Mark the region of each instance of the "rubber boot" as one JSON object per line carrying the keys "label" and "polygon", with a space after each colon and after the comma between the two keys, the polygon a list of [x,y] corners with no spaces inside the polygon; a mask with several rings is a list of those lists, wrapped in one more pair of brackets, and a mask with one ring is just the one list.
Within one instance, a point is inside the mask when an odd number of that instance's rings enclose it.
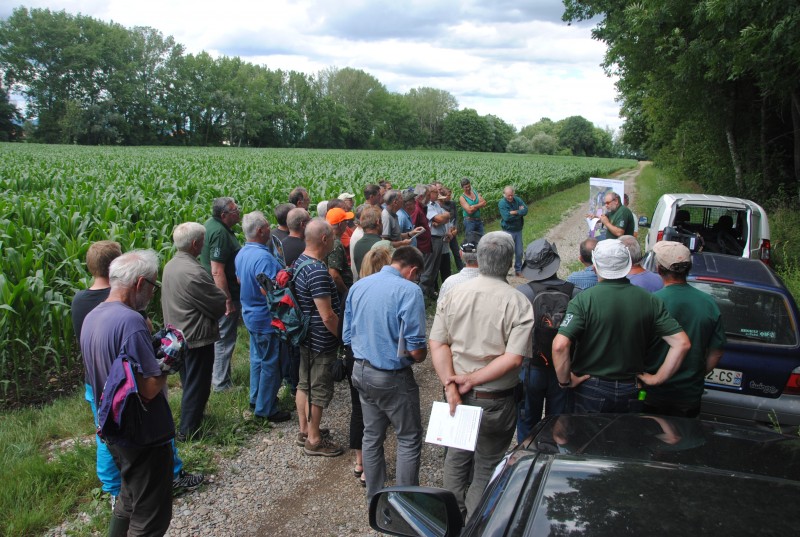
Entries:
{"label": "rubber boot", "polygon": [[129,529],[130,519],[118,517],[112,514],[109,527],[108,537],[126,537]]}

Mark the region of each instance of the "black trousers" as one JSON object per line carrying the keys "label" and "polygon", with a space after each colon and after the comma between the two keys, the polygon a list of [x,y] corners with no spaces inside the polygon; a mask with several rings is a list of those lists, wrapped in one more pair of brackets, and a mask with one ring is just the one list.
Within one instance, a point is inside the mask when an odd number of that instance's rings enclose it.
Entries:
{"label": "black trousers", "polygon": [[183,388],[179,429],[180,433],[189,437],[195,433],[200,427],[210,393],[215,353],[213,343],[205,346],[191,349],[186,352],[184,367],[180,372],[180,376]]}
{"label": "black trousers", "polygon": [[129,448],[116,445],[109,445],[109,450],[120,470],[121,478],[121,489],[115,506],[113,516],[130,520],[128,537],[136,536],[159,537],[165,534],[171,522],[172,510],[173,448],[170,442],[160,446],[144,448]]}

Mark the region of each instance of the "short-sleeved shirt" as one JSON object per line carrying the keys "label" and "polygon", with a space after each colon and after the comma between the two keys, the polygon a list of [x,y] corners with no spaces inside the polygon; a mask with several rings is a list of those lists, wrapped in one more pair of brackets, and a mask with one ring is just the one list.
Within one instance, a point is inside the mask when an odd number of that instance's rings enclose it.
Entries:
{"label": "short-sleeved shirt", "polygon": [[[533,309],[527,298],[501,279],[481,275],[451,289],[442,301],[437,304],[436,314],[429,338],[434,341],[449,345],[452,352],[455,374],[467,374],[485,367],[494,359],[507,352],[527,357],[531,355],[531,333],[534,324]],[[515,368],[501,377],[475,388],[482,391],[500,391],[514,387],[519,381],[518,377],[519,369]]]}
{"label": "short-sleeved shirt", "polygon": [[235,265],[234,260],[240,248],[238,240],[234,232],[217,217],[212,217],[205,222],[206,233],[205,240],[200,257],[200,262],[207,271],[211,274],[211,261],[223,264],[230,294],[233,300],[239,300],[240,286],[236,280]]}
{"label": "short-sleeved shirt", "polygon": [[[343,342],[352,346],[353,354],[356,358],[368,360],[374,367],[387,370],[399,370],[410,366],[412,362],[402,351],[412,351],[426,348],[425,331],[426,327],[424,298],[419,286],[403,278],[397,269],[391,266],[384,266],[379,272],[367,278],[360,279],[351,289],[346,301],[343,329]],[[404,343],[400,346],[401,337]]]}
{"label": "short-sleeved shirt", "polygon": [[316,260],[305,254],[301,254],[294,264],[298,266],[306,260],[312,260],[316,262],[307,265],[297,272],[295,278],[295,288],[297,300],[302,311],[310,317],[308,337],[303,346],[307,347],[314,353],[336,351],[339,345],[339,339],[338,334],[332,334],[324,324],[313,298],[330,297],[333,310],[337,315],[341,312],[339,296],[334,282],[328,271],[327,267],[321,260]]}
{"label": "short-sleeved shirt", "polygon": [[299,237],[288,236],[282,243],[284,251],[284,255],[287,267],[293,265],[298,257],[300,256],[305,249],[305,241]]}
{"label": "short-sleeved shirt", "polygon": [[241,285],[241,291],[240,298],[242,306],[242,317],[246,327],[252,333],[269,334],[274,331],[271,325],[272,319],[269,306],[265,297],[261,292],[261,288],[256,279],[256,274],[263,273],[272,280],[281,268],[278,261],[272,254],[267,246],[254,242],[246,242],[237,255],[235,261],[236,275]]}
{"label": "short-sleeved shirt", "polygon": [[[609,213],[608,216],[610,223],[617,227],[621,227],[624,231],[623,235],[634,235],[634,224],[633,215],[629,209],[624,205],[620,205],[617,210],[612,213]],[[618,238],[606,230],[605,237],[607,239]]]}
{"label": "short-sleeved shirt", "polygon": [[366,253],[370,250],[372,246],[381,240],[380,235],[369,233],[365,233],[358,241],[355,247],[352,261],[357,273],[360,273],[361,264]]}
{"label": "short-sleeved shirt", "polygon": [[326,257],[326,263],[329,269],[334,269],[339,272],[345,285],[349,289],[353,284],[353,275],[347,257],[344,245],[341,242],[339,238],[336,238],[334,242],[334,247],[330,254]]}
{"label": "short-sleeved shirt", "polygon": [[[662,299],[667,309],[681,325],[689,338],[691,346],[678,371],[662,385],[647,387],[647,398],[683,402],[699,401],[703,395],[706,361],[706,356],[709,349],[720,349],[726,344],[726,336],[719,309],[713,298],[687,284],[672,284],[653,294]],[[663,362],[669,349],[665,342],[658,340],[648,354],[648,371],[655,372]]]}
{"label": "short-sleeved shirt", "polygon": [[642,288],[652,293],[656,292],[664,287],[663,280],[658,274],[645,270],[644,272],[633,275],[629,274],[628,279],[630,280],[631,284]]}
{"label": "short-sleeved shirt", "polygon": [[444,209],[436,202],[429,202],[427,206],[427,213],[426,213],[430,229],[431,236],[436,237],[444,237],[446,230],[444,224],[434,225],[433,220],[435,217],[444,213]]}
{"label": "short-sleeved shirt", "polygon": [[77,340],[80,341],[81,329],[86,316],[96,307],[107,299],[110,293],[110,287],[102,289],[89,289],[78,291],[72,301],[71,308],[71,314],[74,332]]}
{"label": "short-sleeved shirt", "polygon": [[631,285],[627,279],[601,281],[595,286],[582,292],[570,301],[566,314],[558,332],[572,340],[575,351],[571,370],[578,375],[588,374],[608,380],[631,381],[636,374],[644,371],[646,353],[653,340],[681,332],[681,327],[667,311],[663,301],[641,288]]}
{"label": "short-sleeved shirt", "polygon": [[131,359],[136,370],[145,378],[160,376],[162,372],[156,360],[149,330],[144,318],[140,313],[121,302],[102,302],[86,316],[82,327],[80,345],[87,371],[87,383],[91,385],[98,404],[113,361],[124,350]]}
{"label": "short-sleeved shirt", "polygon": [[382,229],[381,238],[393,241],[401,241],[401,230],[397,214],[393,214],[385,208],[381,212]]}

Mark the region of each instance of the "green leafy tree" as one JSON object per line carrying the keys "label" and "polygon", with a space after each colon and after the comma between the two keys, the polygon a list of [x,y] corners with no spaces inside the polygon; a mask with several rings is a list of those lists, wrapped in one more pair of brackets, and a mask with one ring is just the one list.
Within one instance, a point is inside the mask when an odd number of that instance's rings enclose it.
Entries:
{"label": "green leafy tree", "polygon": [[534,153],[532,141],[525,136],[519,135],[510,140],[507,146],[506,151],[510,153],[527,154]]}
{"label": "green leafy tree", "polygon": [[581,116],[571,116],[559,122],[560,126],[558,134],[558,141],[560,146],[570,150],[572,155],[579,156],[591,156],[595,154],[595,145],[594,130],[595,128],[591,122]]}
{"label": "green leafy tree", "polygon": [[452,149],[460,151],[472,151],[487,152],[492,150],[492,131],[486,118],[482,117],[473,109],[464,109],[449,113],[445,119],[443,127],[443,139],[446,146]]}
{"label": "green leafy tree", "polygon": [[15,141],[21,136],[21,116],[17,108],[10,101],[8,93],[0,85],[0,141]]}
{"label": "green leafy tree", "polygon": [[442,141],[442,136],[445,118],[452,112],[457,111],[458,103],[454,96],[446,91],[428,87],[411,89],[405,96],[411,111],[417,120],[420,132],[424,139],[424,144],[430,148],[440,147]]}
{"label": "green leafy tree", "polygon": [[484,118],[489,128],[491,137],[490,144],[490,151],[495,152],[505,152],[507,146],[516,133],[516,127],[507,123],[497,116],[487,114]]}
{"label": "green leafy tree", "polygon": [[558,149],[558,140],[553,136],[544,132],[536,133],[531,140],[531,153],[540,154],[552,155],[556,153]]}

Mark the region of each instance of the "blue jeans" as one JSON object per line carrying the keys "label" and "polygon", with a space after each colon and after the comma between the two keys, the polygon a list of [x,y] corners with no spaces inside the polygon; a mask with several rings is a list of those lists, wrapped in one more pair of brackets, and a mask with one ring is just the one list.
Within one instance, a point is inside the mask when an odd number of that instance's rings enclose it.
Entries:
{"label": "blue jeans", "polygon": [[223,391],[232,387],[231,372],[231,362],[237,337],[237,330],[238,324],[241,314],[241,302],[235,299],[234,304],[236,311],[230,315],[223,315],[218,321],[220,335],[219,339],[215,342],[215,356],[212,377],[212,384],[214,391]]}
{"label": "blue jeans", "polygon": [[[97,448],[96,461],[96,473],[102,485],[102,490],[114,496],[118,496],[121,486],[121,479],[120,472],[108,448],[107,444],[100,439],[99,436],[95,435]],[[85,399],[90,405],[93,414],[95,427],[98,426],[97,409],[91,385],[85,383]],[[177,452],[175,441],[172,441],[173,457],[173,474],[176,479],[178,477],[183,468],[183,464]]]}
{"label": "blue jeans", "polygon": [[353,386],[359,391],[364,423],[364,429],[362,446],[364,473],[366,477],[367,497],[368,501],[384,486],[386,479],[386,464],[384,454],[384,443],[387,428],[391,424],[395,430],[397,440],[396,459],[396,482],[397,486],[410,485],[419,485],[419,474],[423,434],[421,418],[419,388],[410,367],[397,371],[383,371],[372,368],[366,360],[355,361],[352,377]]}
{"label": "blue jeans", "polygon": [[255,408],[254,412],[256,416],[268,417],[276,413],[280,410],[277,397],[282,378],[280,359],[280,340],[275,332],[266,334],[251,332],[250,337],[250,402]]}
{"label": "blue jeans", "polygon": [[522,268],[523,249],[523,245],[522,230],[518,231],[505,231],[511,235],[514,241],[515,247],[515,255],[514,268],[516,273],[521,272]]}
{"label": "blue jeans", "polygon": [[464,222],[464,242],[471,240],[476,240],[481,237],[485,234],[484,230],[484,226],[482,220],[471,220],[465,217]]}
{"label": "blue jeans", "polygon": [[530,433],[534,426],[541,420],[543,412],[547,416],[565,413],[569,410],[571,390],[559,387],[555,369],[537,366],[527,366],[520,369],[520,377],[523,387],[523,400],[518,404],[517,427],[517,440],[520,444]]}
{"label": "blue jeans", "polygon": [[633,413],[640,412],[642,408],[642,402],[638,400],[639,389],[635,381],[608,381],[597,378],[590,378],[573,389],[574,409],[575,414],[600,413]]}

